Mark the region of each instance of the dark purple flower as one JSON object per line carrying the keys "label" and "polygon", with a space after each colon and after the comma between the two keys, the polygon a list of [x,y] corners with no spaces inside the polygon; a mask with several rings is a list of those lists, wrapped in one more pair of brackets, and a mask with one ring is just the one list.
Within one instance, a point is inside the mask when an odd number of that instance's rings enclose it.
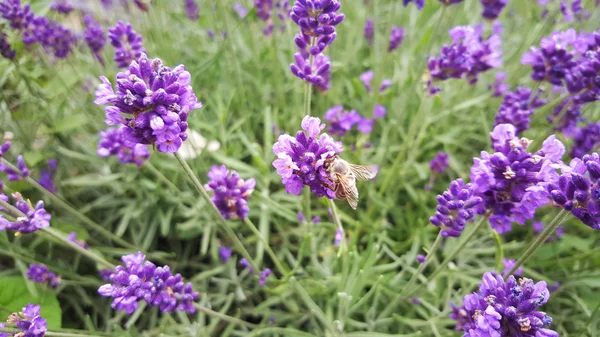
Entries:
{"label": "dark purple flower", "polygon": [[429,165],[430,169],[433,174],[441,174],[445,172],[449,164],[448,160],[449,156],[448,153],[442,152],[440,152],[436,154],[436,155],[429,163]]}
{"label": "dark purple flower", "polygon": [[510,89],[509,85],[505,83],[506,79],[506,75],[507,76],[505,72],[497,72],[495,76],[495,80],[494,84],[489,85],[488,88],[493,91],[493,96],[496,97],[501,97],[505,95]]}
{"label": "dark purple flower", "polygon": [[221,246],[219,250],[219,254],[220,258],[223,263],[227,263],[232,254],[232,252],[230,248],[225,246]]}
{"label": "dark purple flower", "polygon": [[230,170],[224,165],[219,166],[213,166],[208,173],[209,181],[205,186],[206,189],[213,192],[212,201],[219,210],[222,216],[226,219],[247,219],[249,210],[248,200],[255,187],[256,183],[253,178],[245,180],[241,179],[239,175],[236,171]]}
{"label": "dark purple flower", "polygon": [[24,32],[23,42],[26,44],[40,43],[46,52],[51,54],[58,58],[66,58],[73,49],[77,39],[71,31],[58,23],[45,17],[35,17],[33,21],[33,27],[31,30],[31,34]]}
{"label": "dark purple flower", "polygon": [[402,43],[404,39],[405,33],[404,28],[396,26],[392,26],[390,36],[389,44],[388,48],[388,52],[391,52],[399,47]]}
{"label": "dark purple flower", "polygon": [[326,196],[331,199],[335,198],[335,194],[332,188],[331,178],[324,166],[325,162],[335,157],[342,149],[342,144],[334,141],[332,137],[325,133],[320,133],[325,127],[318,118],[305,116],[302,121],[302,130],[297,132],[295,137],[285,134],[279,136],[278,140],[273,146],[273,151],[277,158],[273,164],[285,185],[287,193],[299,195],[304,186],[308,186],[313,193],[320,197]]}
{"label": "dark purple flower", "polygon": [[596,153],[584,155],[582,159],[576,158],[572,159],[569,166],[563,165],[561,168],[561,174],[559,178],[547,186],[547,190],[550,194],[554,204],[570,212],[586,225],[592,228],[600,230],[600,156]]}
{"label": "dark purple flower", "polygon": [[16,52],[12,47],[7,39],[7,38],[6,34],[2,33],[0,33],[0,55],[1,55],[5,58],[13,61],[16,55]]}
{"label": "dark purple flower", "polygon": [[373,45],[374,35],[374,21],[371,19],[367,19],[367,20],[364,27],[364,35],[367,40],[367,41],[370,47],[371,46]]}
{"label": "dark purple flower", "polygon": [[509,0],[481,0],[481,5],[482,3],[483,9],[482,16],[486,19],[493,20],[497,19],[503,9],[508,3]]}
{"label": "dark purple flower", "polygon": [[187,120],[190,111],[201,108],[202,104],[198,102],[190,84],[191,76],[184,66],[180,65],[172,69],[163,65],[160,59],[148,59],[144,53],[139,60],[132,62],[128,70],[117,74],[117,85],[114,91],[110,82],[104,75],[100,77],[102,81],[95,93],[96,97],[95,103],[99,105],[114,104],[105,108],[106,116],[105,122],[109,125],[124,125],[123,132],[126,141],[139,144],[156,144],[158,152],[177,152],[187,137],[186,131],[188,127]]}
{"label": "dark purple flower", "polygon": [[600,122],[593,122],[582,128],[579,128],[574,131],[574,143],[571,149],[570,154],[571,158],[581,158],[585,155],[594,151],[597,150],[600,143]]}
{"label": "dark purple flower", "polygon": [[30,264],[29,268],[27,271],[27,275],[28,279],[41,284],[46,284],[52,288],[56,288],[61,282],[61,278],[56,274],[52,272],[43,264]]}
{"label": "dark purple flower", "polygon": [[103,66],[104,62],[101,53],[104,47],[106,42],[106,38],[103,26],[96,22],[91,14],[84,17],[84,23],[86,28],[83,34],[85,40],[92,53]]}
{"label": "dark purple flower", "polygon": [[403,0],[403,5],[406,6],[410,3],[413,2],[416,4],[418,10],[420,10],[424,7],[425,1],[426,0]]}
{"label": "dark purple flower", "polygon": [[348,111],[350,112],[344,110],[343,106],[338,105],[332,107],[326,111],[324,115],[324,119],[329,122],[329,126],[326,132],[342,137],[349,131],[358,123],[363,119],[360,114],[354,110]]}
{"label": "dark purple flower", "polygon": [[530,140],[516,137],[516,128],[510,124],[501,124],[496,126],[491,134],[494,153],[482,151],[480,158],[474,158],[474,164],[471,168],[471,180],[475,187],[476,194],[484,200],[477,212],[491,214],[490,219],[491,226],[499,233],[510,231],[512,222],[523,224],[529,219],[533,219],[536,209],[548,203],[551,195],[546,191],[546,186],[557,177],[556,167],[565,151],[564,145],[552,135],[543,142],[542,149],[534,153],[528,151]]}
{"label": "dark purple flower", "polygon": [[426,261],[426,257],[423,255],[419,254],[418,256],[417,254],[416,260],[421,264],[425,262]]}
{"label": "dark purple flower", "polygon": [[29,3],[22,7],[20,0],[6,0],[1,2],[0,3],[0,13],[4,19],[5,19],[9,22],[11,27],[19,31],[30,30],[32,27],[35,16],[31,10]]}
{"label": "dark purple flower", "polygon": [[51,6],[51,9],[57,11],[61,13],[67,14],[71,12],[74,9],[70,2],[70,0],[54,0],[54,1]]}
{"label": "dark purple flower", "polygon": [[108,35],[111,43],[115,48],[115,53],[114,60],[119,68],[128,68],[132,62],[139,59],[145,52],[143,45],[143,37],[135,31],[129,23],[125,23],[122,21],[118,21],[116,25],[108,30]]}
{"label": "dark purple flower", "polygon": [[143,165],[146,160],[150,157],[150,153],[148,149],[147,145],[133,143],[127,139],[123,131],[125,127],[121,127],[117,129],[113,128],[100,132],[100,141],[98,145],[97,154],[101,157],[116,156],[122,164],[134,163],[139,166]]}
{"label": "dark purple flower", "polygon": [[329,89],[330,85],[330,71],[331,65],[329,57],[324,54],[318,54],[312,61],[312,66],[310,58],[306,58],[300,53],[294,54],[295,62],[290,65],[291,72],[297,77],[307,82],[316,86],[321,91],[325,91]]}
{"label": "dark purple flower", "polygon": [[559,337],[557,332],[543,327],[551,324],[552,318],[537,309],[549,301],[550,294],[544,281],[534,283],[531,279],[521,278],[517,281],[513,275],[509,276],[506,281],[500,276],[492,272],[486,272],[479,286],[479,291],[465,296],[462,307],[455,307],[450,317],[457,321],[456,330],[464,331],[464,337],[481,337],[485,336],[494,337],[510,336],[519,337]]}
{"label": "dark purple flower", "polygon": [[152,0],[133,0],[134,4],[141,10],[144,11],[148,11],[149,7],[150,4]]}
{"label": "dark purple flower", "polygon": [[184,283],[181,274],[172,275],[169,266],[158,267],[146,259],[142,252],[135,253],[121,257],[124,266],[118,265],[110,276],[111,284],[102,285],[98,290],[100,295],[113,298],[112,307],[117,310],[124,310],[129,314],[133,313],[138,307],[138,301],[143,300],[151,306],[157,306],[163,312],[171,312],[175,310],[191,313],[195,312],[194,302],[199,298],[199,293],[193,291],[191,283]]}
{"label": "dark purple flower", "polygon": [[72,232],[68,234],[67,239],[72,242],[78,245],[84,249],[88,249],[88,244],[83,240],[77,240],[77,234],[76,232]]}
{"label": "dark purple flower", "polygon": [[26,164],[22,155],[19,155],[17,158],[17,166],[20,172],[21,176],[21,177],[26,178],[29,176],[30,172]]}
{"label": "dark purple flower", "polygon": [[524,87],[518,87],[515,91],[509,92],[505,95],[503,101],[495,118],[495,125],[502,124],[512,124],[516,129],[517,135],[530,128],[529,127],[530,121],[530,117],[535,111],[535,109],[545,104],[547,102],[539,98],[539,93],[532,98],[532,93],[531,89]]}
{"label": "dark purple flower", "polygon": [[26,307],[22,308],[22,311],[18,313],[12,313],[5,323],[17,325],[15,326],[22,331],[14,336],[25,337],[43,337],[47,330],[47,323],[45,319],[40,316],[40,305],[35,305],[30,303]]}
{"label": "dark purple flower", "polygon": [[254,273],[254,270],[246,258],[241,258],[239,262],[240,266],[241,266],[246,269],[251,273]]}
{"label": "dark purple flower", "polygon": [[[360,75],[360,79],[368,92],[371,92],[371,81],[373,80],[374,76],[374,72],[371,70],[369,70]],[[388,88],[392,83],[391,79],[384,79],[381,84],[379,88],[380,93],[381,92]]]}
{"label": "dark purple flower", "polygon": [[340,0],[296,0],[291,10],[290,17],[301,29],[301,34],[297,34],[295,38],[295,42],[298,47],[303,50],[308,50],[311,55],[315,56],[324,52],[325,48],[333,42],[336,36],[335,26],[342,22],[345,18],[344,14],[335,13],[340,9],[341,5]]}
{"label": "dark purple flower", "polygon": [[[516,264],[516,260],[503,258],[504,270],[502,276],[504,277],[508,276],[508,273],[512,267]],[[518,276],[522,276],[521,275],[523,271],[523,267],[521,265],[514,273],[514,275]]]}
{"label": "dark purple flower", "polygon": [[[20,193],[14,193],[12,197],[16,200],[14,206],[25,215],[24,217],[19,214],[11,214],[10,210],[3,210],[16,219],[12,222],[5,218],[0,213],[0,231],[7,230],[13,230],[25,234],[33,232],[40,229],[49,227],[50,223],[51,215],[46,212],[43,201],[38,201],[34,208],[29,201],[24,200]],[[8,197],[0,192],[0,197],[3,201],[8,202]],[[0,211],[4,209],[0,207]]]}
{"label": "dark purple flower", "polygon": [[245,18],[248,13],[248,11],[241,3],[237,2],[233,4],[233,8],[240,18]]}
{"label": "dark purple flower", "polygon": [[474,189],[472,184],[464,184],[463,180],[459,178],[451,182],[448,190],[437,196],[438,205],[435,214],[428,219],[434,225],[441,228],[441,235],[444,237],[459,237],[464,229],[467,222],[472,219],[475,213],[475,209],[483,200],[474,194]]}
{"label": "dark purple flower", "polygon": [[185,4],[185,8],[187,17],[191,20],[196,22],[199,18],[199,8],[195,0],[184,0]]}
{"label": "dark purple flower", "polygon": [[55,159],[49,159],[47,163],[48,170],[43,170],[45,169],[40,170],[39,184],[52,193],[56,193],[58,190],[54,182],[54,177],[58,163]]}
{"label": "dark purple flower", "polygon": [[272,272],[271,269],[267,268],[265,270],[259,273],[259,278],[258,285],[261,287],[263,287],[266,283],[267,278],[271,275]]}

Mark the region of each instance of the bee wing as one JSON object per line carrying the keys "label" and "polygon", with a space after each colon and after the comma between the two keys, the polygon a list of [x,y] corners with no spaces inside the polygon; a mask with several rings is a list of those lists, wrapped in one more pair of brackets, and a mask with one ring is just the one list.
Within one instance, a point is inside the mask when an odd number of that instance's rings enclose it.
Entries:
{"label": "bee wing", "polygon": [[365,181],[373,179],[377,174],[378,173],[377,169],[373,166],[372,166],[349,164],[350,170],[358,181]]}
{"label": "bee wing", "polygon": [[359,198],[358,190],[354,182],[348,180],[354,180],[354,179],[338,174],[337,177],[338,183],[336,191],[336,199],[346,199],[351,207],[356,210]]}

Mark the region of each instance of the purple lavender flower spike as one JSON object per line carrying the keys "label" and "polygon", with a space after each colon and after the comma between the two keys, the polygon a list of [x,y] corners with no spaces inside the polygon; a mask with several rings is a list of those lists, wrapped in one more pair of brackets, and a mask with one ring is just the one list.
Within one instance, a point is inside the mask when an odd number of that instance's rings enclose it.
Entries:
{"label": "purple lavender flower spike", "polygon": [[149,10],[149,6],[151,2],[151,0],[133,0],[134,4],[141,10],[143,11],[147,11]]}
{"label": "purple lavender flower spike", "polygon": [[91,15],[86,15],[84,18],[84,23],[86,28],[83,34],[85,40],[92,53],[101,64],[104,65],[104,61],[101,55],[101,53],[106,43],[106,38],[103,26],[97,23]]}
{"label": "purple lavender flower spike", "polygon": [[56,288],[61,282],[61,278],[56,274],[52,272],[43,264],[31,264],[28,269],[27,274],[28,279],[41,284],[45,284],[52,288]]}
{"label": "purple lavender flower spike", "polygon": [[297,132],[295,137],[285,134],[279,136],[278,140],[273,146],[273,151],[277,158],[273,164],[282,179],[282,183],[286,186],[286,193],[299,195],[304,186],[308,186],[312,192],[319,197],[335,198],[335,194],[331,187],[331,178],[323,166],[326,160],[331,159],[342,150],[342,143],[334,141],[332,137],[325,133],[320,133],[325,127],[317,117],[305,116],[302,122],[302,130]]}
{"label": "purple lavender flower spike", "polygon": [[493,91],[493,96],[496,97],[501,97],[505,95],[510,89],[509,85],[505,83],[506,79],[507,76],[505,72],[497,72],[495,76],[495,80],[494,84],[489,85],[488,88]]}
{"label": "purple lavender flower spike", "polygon": [[341,243],[344,238],[344,232],[342,229],[338,228],[335,233],[334,240],[334,244],[336,247],[340,247]]}
{"label": "purple lavender flower spike", "polygon": [[121,258],[123,265],[117,266],[110,276],[111,283],[103,285],[97,290],[100,295],[113,298],[112,307],[117,310],[123,310],[130,314],[138,308],[138,302],[143,299],[149,306],[157,306],[161,312],[171,312],[175,310],[190,313],[195,313],[194,303],[199,297],[199,293],[194,291],[191,283],[184,283],[181,274],[172,275],[169,266],[158,267],[146,259],[142,252],[135,254],[126,255]]}
{"label": "purple lavender flower spike", "polygon": [[205,186],[206,190],[213,191],[212,200],[215,205],[219,210],[222,216],[226,219],[247,219],[249,210],[248,200],[255,187],[256,182],[253,178],[246,180],[241,179],[236,171],[230,170],[224,165],[219,166],[213,166],[208,173],[209,181]]}
{"label": "purple lavender flower spike", "polygon": [[424,7],[425,1],[426,0],[403,0],[403,5],[406,7],[409,3],[414,2],[417,7],[418,10],[420,10]]}
{"label": "purple lavender flower spike", "polygon": [[471,169],[471,180],[475,186],[476,194],[484,200],[477,213],[489,213],[492,227],[500,233],[510,230],[512,221],[523,224],[529,219],[533,219],[536,209],[548,203],[551,195],[546,191],[546,186],[557,177],[556,167],[565,151],[564,145],[553,136],[547,138],[539,151],[532,153],[527,149],[531,141],[525,138],[516,138],[516,128],[510,124],[498,124],[491,133],[494,153],[482,152],[480,158],[474,158],[474,164]]}
{"label": "purple lavender flower spike", "polygon": [[436,154],[436,156],[430,161],[429,165],[430,169],[433,174],[443,174],[446,170],[449,164],[448,160],[449,158],[449,154],[444,152],[440,152]]}
{"label": "purple lavender flower spike", "polygon": [[[7,230],[13,230],[23,234],[31,233],[40,229],[49,227],[50,223],[51,215],[46,212],[43,201],[38,201],[34,208],[29,201],[24,200],[20,193],[14,193],[12,197],[16,200],[14,206],[23,213],[26,215],[23,217],[18,214],[11,214],[16,220],[11,222],[0,214],[0,231]],[[4,201],[8,202],[8,197],[0,192],[0,196]]]}
{"label": "purple lavender flower spike", "polygon": [[57,11],[61,13],[67,14],[71,12],[74,9],[69,0],[54,0],[54,1],[51,6],[51,9]]}
{"label": "purple lavender flower spike", "polygon": [[402,43],[404,39],[405,33],[405,32],[404,28],[396,26],[392,26],[390,36],[389,44],[388,48],[388,52],[391,52],[398,48]]}
{"label": "purple lavender flower spike", "polygon": [[17,166],[19,170],[22,177],[25,178],[29,176],[30,172],[26,165],[26,164],[22,155],[19,155],[17,158]]}
{"label": "purple lavender flower spike", "polygon": [[251,273],[254,273],[254,270],[246,258],[241,258],[239,262],[239,265],[246,269]]}
{"label": "purple lavender flower spike", "polygon": [[118,73],[116,91],[106,77],[101,77],[102,82],[96,91],[96,104],[101,105],[114,104],[105,108],[106,116],[105,122],[109,125],[124,125],[123,132],[125,141],[137,144],[154,144],[159,152],[177,152],[187,137],[186,131],[188,127],[187,120],[189,112],[203,107],[197,99],[190,84],[191,76],[184,66],[180,65],[172,69],[163,65],[160,59],[148,59],[144,53],[139,60],[132,62],[128,70]]}
{"label": "purple lavender flower spike", "polygon": [[49,159],[47,163],[48,170],[43,170],[45,169],[40,170],[39,184],[52,193],[56,193],[58,190],[54,182],[54,176],[56,172],[58,163],[55,159]]}
{"label": "purple lavender flower spike", "polygon": [[[577,136],[580,132],[577,123],[585,121],[581,113],[582,104],[575,104],[573,97],[568,97],[554,108],[551,115],[547,115],[546,117],[549,122],[554,124],[554,130],[562,132],[565,136],[573,138]],[[560,119],[555,119],[560,116]]]}
{"label": "purple lavender flower spike", "polygon": [[342,22],[345,18],[344,14],[335,13],[340,9],[341,5],[340,0],[301,0],[295,2],[291,10],[290,17],[301,29],[301,34],[296,35],[295,41],[300,49],[308,50],[310,54],[315,56],[324,52],[325,48],[331,44],[336,36],[335,26]]}
{"label": "purple lavender flower spike", "polygon": [[[508,271],[516,264],[516,260],[503,258],[503,262],[504,266],[504,271],[502,275],[504,277],[508,276]],[[523,268],[521,265],[514,273],[514,275],[519,276],[521,276],[523,272]]]}
{"label": "purple lavender flower spike", "polygon": [[128,68],[133,61],[139,59],[145,52],[143,45],[143,37],[135,31],[129,23],[125,23],[122,21],[118,21],[115,27],[109,29],[108,35],[112,45],[116,48],[115,53],[114,60],[119,68]]}
{"label": "purple lavender flower spike", "polygon": [[271,275],[272,272],[271,269],[267,268],[265,270],[259,273],[259,279],[258,284],[261,288],[262,287],[266,285],[267,278]]}
{"label": "purple lavender flower spike", "polygon": [[532,93],[531,89],[524,87],[519,87],[514,91],[506,94],[495,118],[497,124],[511,124],[515,126],[518,135],[529,128],[530,121],[530,117],[535,111],[535,109],[545,104],[547,102],[539,98],[539,92],[535,97],[531,98]]}
{"label": "purple lavender flower spike", "polygon": [[31,337],[43,337],[47,330],[47,322],[40,314],[40,305],[35,305],[30,303],[25,307],[23,307],[21,312],[17,313],[12,313],[8,318],[6,323],[16,325],[16,327],[22,331],[14,336]]}
{"label": "purple lavender flower spike", "polygon": [[[373,73],[372,69],[361,74],[359,78],[365,87],[367,91],[367,92],[371,92],[371,83],[373,79],[374,75],[374,71]],[[391,79],[384,79],[381,84],[378,91],[382,92],[389,87],[392,83]]]}
{"label": "purple lavender flower spike", "polygon": [[545,281],[534,283],[531,279],[521,278],[517,281],[513,275],[509,276],[506,281],[500,276],[492,272],[486,272],[483,276],[482,282],[479,286],[479,291],[465,296],[462,307],[455,307],[450,317],[458,322],[455,330],[464,330],[464,337],[473,337],[488,336],[492,337],[509,336],[517,336],[558,337],[558,333],[545,327],[551,324],[552,318],[537,309],[549,301],[550,294]]}
{"label": "purple lavender flower spike", "polygon": [[227,263],[232,254],[232,252],[230,248],[225,246],[221,246],[219,250],[219,254],[220,258],[223,263]]}
{"label": "purple lavender flower spike", "polygon": [[2,14],[2,17],[8,21],[11,27],[17,30],[22,31],[31,30],[35,15],[31,10],[29,3],[22,7],[20,0],[8,0],[0,2],[0,14]]}
{"label": "purple lavender flower spike", "polygon": [[481,0],[481,5],[482,3],[483,9],[482,16],[486,19],[490,20],[494,20],[498,18],[503,8],[507,5],[509,0]]}
{"label": "purple lavender flower spike", "polygon": [[426,257],[423,255],[419,254],[418,256],[417,254],[416,260],[421,264],[425,262],[426,261]]}
{"label": "purple lavender flower spike", "polygon": [[141,144],[137,144],[127,140],[124,133],[124,127],[116,129],[113,128],[100,132],[100,140],[98,147],[97,154],[101,157],[116,156],[122,164],[134,163],[138,166],[143,165],[145,161],[149,159],[150,155],[147,145]]}
{"label": "purple lavender flower spike", "polygon": [[60,24],[45,17],[35,17],[33,20],[32,25],[27,32],[23,31],[23,42],[29,45],[35,43],[40,43],[46,52],[53,55],[58,58],[66,58],[73,49],[76,42],[76,38],[72,32]]}
{"label": "purple lavender flower spike", "polygon": [[16,52],[12,47],[8,41],[7,38],[6,34],[2,33],[0,33],[0,55],[5,58],[9,60],[14,60],[15,56],[16,56]]}
{"label": "purple lavender flower spike", "polygon": [[248,12],[248,11],[241,3],[237,2],[233,4],[233,8],[240,18],[243,18],[247,16]]}
{"label": "purple lavender flower spike", "polygon": [[199,18],[199,8],[195,0],[184,0],[185,4],[185,8],[187,17],[191,20],[196,22]]}
{"label": "purple lavender flower spike", "polygon": [[364,29],[364,35],[367,40],[369,46],[371,46],[373,45],[374,35],[374,21],[371,19],[367,19]]}
{"label": "purple lavender flower spike", "polygon": [[78,245],[84,249],[88,249],[89,248],[87,243],[83,240],[77,240],[77,234],[76,232],[72,232],[68,234],[67,239],[72,242]]}
{"label": "purple lavender flower spike", "polygon": [[297,77],[317,87],[321,91],[325,91],[329,89],[330,85],[330,71],[331,65],[329,57],[324,54],[319,54],[314,58],[312,66],[310,65],[309,58],[305,58],[301,53],[296,53],[294,56],[296,62],[291,64],[290,67],[291,72]]}
{"label": "purple lavender flower spike", "polygon": [[263,29],[263,33],[266,37],[270,35],[274,32],[275,24],[271,14],[275,11],[277,17],[281,23],[280,30],[283,30],[285,27],[284,21],[288,18],[290,13],[289,4],[289,0],[254,0],[254,5],[256,9],[256,16],[268,25]]}
{"label": "purple lavender flower spike", "polygon": [[441,235],[444,237],[459,237],[464,229],[467,221],[471,220],[475,213],[475,209],[483,200],[474,194],[474,188],[472,184],[464,184],[463,180],[459,178],[451,183],[448,190],[437,196],[438,205],[436,209],[436,213],[429,220],[434,225],[441,228]]}
{"label": "purple lavender flower spike", "polygon": [[571,149],[570,154],[570,158],[581,158],[585,155],[593,151],[597,150],[600,144],[600,122],[593,122],[582,128],[576,129],[574,137],[574,143]]}
{"label": "purple lavender flower spike", "polygon": [[332,107],[326,111],[324,115],[324,119],[329,122],[329,126],[326,132],[342,137],[356,125],[362,119],[360,114],[354,110],[348,111],[350,112],[344,110],[343,106],[339,105]]}

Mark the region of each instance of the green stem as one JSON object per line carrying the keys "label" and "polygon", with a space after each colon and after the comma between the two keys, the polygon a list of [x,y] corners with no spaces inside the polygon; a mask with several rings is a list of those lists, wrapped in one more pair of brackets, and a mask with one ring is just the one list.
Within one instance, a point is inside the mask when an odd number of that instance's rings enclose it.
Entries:
{"label": "green stem", "polygon": [[197,303],[194,303],[194,307],[198,310],[208,315],[221,320],[234,324],[250,328],[258,328],[259,325],[247,322],[235,317],[232,317],[210,309],[203,306]]}
{"label": "green stem", "polygon": [[[28,176],[25,180],[31,185],[42,193],[51,200],[51,201],[59,206],[95,231],[103,235],[103,236],[116,242],[122,246],[132,249],[137,249],[136,247],[92,220],[80,212],[56,195],[46,189],[36,181]],[[2,158],[2,162],[8,167],[19,173],[18,169],[4,158]]]}
{"label": "green stem", "polygon": [[544,229],[533,241],[529,246],[526,251],[522,254],[516,262],[514,266],[506,273],[506,277],[513,275],[516,270],[527,262],[533,255],[547,240],[554,232],[557,227],[561,224],[564,219],[569,213],[567,210],[562,209],[552,221],[549,226]]}
{"label": "green stem", "polygon": [[440,231],[436,239],[429,249],[425,262],[421,263],[418,267],[416,271],[412,276],[407,283],[402,289],[400,293],[395,297],[389,303],[380,314],[379,317],[380,318],[388,316],[395,308],[398,302],[402,300],[408,293],[413,286],[416,281],[426,267],[433,258],[434,255],[439,247],[441,243],[443,238]]}
{"label": "green stem", "polygon": [[257,271],[260,270],[257,265],[233,230],[229,227],[220,212],[212,201],[209,195],[187,162],[181,156],[178,152],[174,153],[176,158],[200,195],[209,206],[209,207],[229,237],[233,242],[235,247],[249,263],[253,269]]}
{"label": "green stem", "polygon": [[267,240],[262,235],[260,232],[249,218],[244,218],[244,222],[253,233],[256,236],[260,239],[269,255],[279,271],[281,275],[286,275],[290,270],[284,266],[281,261],[274,252],[271,248]]}
{"label": "green stem", "polygon": [[150,161],[147,161],[142,165],[150,171],[158,178],[163,182],[174,192],[182,193],[181,192],[181,190],[167,178],[165,177],[163,173],[158,170]]}
{"label": "green stem", "polygon": [[[464,236],[459,244],[443,261],[434,271],[431,275],[426,278],[433,279],[441,272],[446,268],[448,264],[466,245],[474,236],[482,226],[488,218],[483,216],[482,216],[472,228],[470,232]],[[417,289],[415,287],[415,292]]]}
{"label": "green stem", "polygon": [[[342,231],[342,233],[344,233],[344,229],[336,206],[334,200],[332,199],[327,198],[328,205],[331,210],[331,214],[333,218],[333,220],[338,229]],[[345,234],[343,234],[342,239],[340,242],[340,244],[338,252],[338,258],[343,253],[346,251],[346,243]]]}

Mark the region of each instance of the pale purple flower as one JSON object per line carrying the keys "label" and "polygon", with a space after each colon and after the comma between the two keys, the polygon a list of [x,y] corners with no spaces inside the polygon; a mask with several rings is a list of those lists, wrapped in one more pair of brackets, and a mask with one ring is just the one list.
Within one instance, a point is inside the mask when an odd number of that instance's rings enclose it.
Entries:
{"label": "pale purple flower", "polygon": [[230,170],[224,165],[219,166],[213,166],[208,173],[210,181],[204,186],[208,191],[212,191],[212,201],[225,219],[247,219],[249,210],[248,200],[255,187],[256,183],[253,178],[245,180],[241,179],[239,175],[236,171]]}
{"label": "pale purple flower", "polygon": [[122,164],[134,163],[138,166],[143,165],[145,161],[149,159],[150,155],[147,145],[133,143],[127,139],[124,133],[124,127],[116,128],[118,129],[113,128],[100,132],[100,141],[98,145],[97,154],[101,157],[116,156]]}
{"label": "pale purple flower", "polygon": [[196,0],[184,0],[185,9],[187,17],[191,20],[196,22],[199,18],[199,8],[196,2]]}
{"label": "pale purple flower", "polygon": [[[46,212],[43,201],[38,201],[34,208],[29,201],[24,200],[20,193],[15,193],[12,195],[15,200],[14,206],[22,213],[26,215],[24,217],[19,214],[12,214],[10,210],[3,210],[12,216],[16,220],[12,221],[7,219],[0,213],[0,231],[7,230],[13,230],[24,234],[31,233],[40,229],[46,228],[50,226],[51,215]],[[0,198],[6,202],[8,202],[8,197],[0,192]]]}
{"label": "pale purple flower", "polygon": [[258,284],[261,288],[262,287],[266,284],[267,279],[271,274],[272,273],[271,269],[267,268],[266,269],[260,272],[259,275],[259,279]]}
{"label": "pale purple flower", "polygon": [[493,91],[493,96],[496,97],[501,97],[505,95],[510,89],[509,85],[505,82],[506,80],[507,74],[504,72],[499,71],[501,72],[497,72],[495,76],[495,80],[494,84],[489,85],[488,88]]}
{"label": "pale purple flower", "polygon": [[348,111],[344,110],[343,105],[336,105],[327,110],[324,115],[324,119],[329,122],[329,126],[327,130],[330,134],[338,135],[338,137],[342,137],[348,132],[352,130],[356,124],[362,120],[362,116],[354,110]]}
{"label": "pale purple flower", "polygon": [[237,2],[233,4],[233,8],[240,18],[245,18],[248,13],[248,11],[241,3]]}
{"label": "pale purple flower", "polygon": [[398,48],[402,43],[404,39],[405,33],[404,28],[396,26],[392,26],[390,36],[389,44],[388,48],[388,52],[391,52]]}
{"label": "pale purple flower", "polygon": [[426,257],[424,255],[420,254],[418,256],[417,254],[416,260],[421,264],[425,262],[426,261]]}
{"label": "pale purple flower", "polygon": [[59,286],[61,282],[61,278],[56,274],[52,272],[43,264],[30,264],[27,271],[27,275],[28,279],[41,284],[45,284],[52,288],[55,288]]}
{"label": "pale purple flower", "polygon": [[[361,74],[359,78],[365,87],[367,91],[367,92],[371,92],[371,83],[374,77],[374,71],[373,73],[372,69]],[[382,92],[392,84],[392,83],[391,79],[384,79],[381,84],[378,91]]]}
{"label": "pale purple flower", "polygon": [[230,248],[225,246],[221,246],[219,250],[219,254],[220,258],[223,263],[227,263],[232,254],[232,252]]}
{"label": "pale purple flower", "polygon": [[11,314],[5,323],[16,325],[16,327],[22,331],[14,336],[23,337],[43,337],[47,330],[47,322],[40,314],[40,305],[30,303],[25,307],[23,307],[21,312]]}
{"label": "pale purple flower", "polygon": [[[516,260],[503,258],[504,270],[502,276],[504,277],[508,276],[508,273],[513,266],[515,266],[516,262]],[[523,268],[521,265],[514,273],[514,275],[519,276],[521,276],[523,272]]]}

